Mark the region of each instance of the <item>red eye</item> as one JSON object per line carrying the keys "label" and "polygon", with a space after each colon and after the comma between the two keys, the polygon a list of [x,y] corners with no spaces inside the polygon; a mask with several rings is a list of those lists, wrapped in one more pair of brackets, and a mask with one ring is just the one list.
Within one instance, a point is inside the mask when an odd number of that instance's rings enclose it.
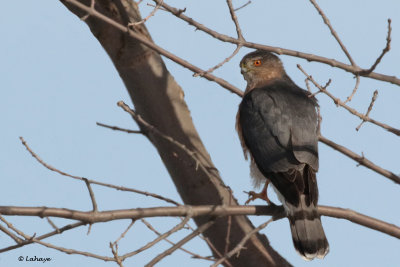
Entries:
{"label": "red eye", "polygon": [[254,66],[260,66],[261,64],[261,60],[254,60],[253,62]]}

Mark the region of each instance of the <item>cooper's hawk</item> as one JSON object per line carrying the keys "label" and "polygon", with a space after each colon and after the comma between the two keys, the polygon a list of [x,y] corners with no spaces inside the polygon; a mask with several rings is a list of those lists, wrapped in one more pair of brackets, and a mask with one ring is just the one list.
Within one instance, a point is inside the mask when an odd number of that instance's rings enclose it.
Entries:
{"label": "cooper's hawk", "polygon": [[[318,145],[317,126],[318,122],[316,110],[317,104],[316,99],[306,91],[298,87],[287,75],[279,58],[272,53],[261,51],[256,51],[246,55],[241,61],[240,65],[242,74],[247,82],[247,87],[237,115],[237,128],[246,159],[248,151],[251,158],[251,173],[256,185],[271,181],[279,198],[283,205],[289,219],[293,242],[296,249],[304,259],[310,260],[316,257],[322,258],[329,252],[329,246],[317,211],[318,191],[316,177],[316,173],[318,169]],[[268,200],[264,191],[264,199]]]}

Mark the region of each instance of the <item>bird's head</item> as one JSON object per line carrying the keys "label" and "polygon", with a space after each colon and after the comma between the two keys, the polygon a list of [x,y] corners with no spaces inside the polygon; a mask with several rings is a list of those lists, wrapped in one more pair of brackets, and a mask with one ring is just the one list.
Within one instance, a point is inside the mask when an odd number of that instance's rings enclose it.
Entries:
{"label": "bird's head", "polygon": [[282,63],[279,58],[275,55],[269,52],[257,50],[248,54],[244,56],[240,63],[241,72],[247,82],[247,87],[246,92],[252,89],[264,86],[269,84],[275,80],[284,78],[285,72]]}

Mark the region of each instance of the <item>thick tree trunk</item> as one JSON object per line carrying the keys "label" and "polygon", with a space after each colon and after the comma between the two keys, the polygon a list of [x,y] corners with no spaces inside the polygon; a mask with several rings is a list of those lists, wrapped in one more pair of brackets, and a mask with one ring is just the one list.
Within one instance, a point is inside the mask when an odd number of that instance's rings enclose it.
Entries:
{"label": "thick tree trunk", "polygon": [[[119,73],[130,95],[136,110],[146,121],[155,126],[162,132],[178,141],[194,152],[199,162],[206,167],[207,171],[196,167],[196,162],[185,152],[173,144],[150,133],[149,138],[156,148],[185,204],[196,205],[214,204],[219,205],[237,205],[237,201],[231,196],[229,189],[225,186],[212,162],[208,153],[204,147],[193,124],[190,113],[184,99],[184,94],[181,88],[167,70],[159,54],[112,26],[96,18],[89,16],[85,21],[93,34],[107,52]],[[234,257],[229,260],[233,266],[290,266],[269,244],[267,238],[263,235],[259,234],[252,237],[246,245],[246,249],[241,251],[240,257]],[[96,0],[95,10],[124,25],[141,19],[137,6],[133,0]],[[214,225],[203,234],[210,240],[220,253],[224,255],[225,242],[228,222],[227,218],[219,218]],[[244,216],[232,216],[230,240],[230,250],[254,227],[250,221]],[[67,1],[61,1],[69,10],[80,18],[87,14]],[[135,31],[151,40],[150,36],[144,24],[135,27]],[[208,221],[209,217],[199,217],[195,219],[198,226]],[[80,0],[83,4],[90,6],[90,0]]]}

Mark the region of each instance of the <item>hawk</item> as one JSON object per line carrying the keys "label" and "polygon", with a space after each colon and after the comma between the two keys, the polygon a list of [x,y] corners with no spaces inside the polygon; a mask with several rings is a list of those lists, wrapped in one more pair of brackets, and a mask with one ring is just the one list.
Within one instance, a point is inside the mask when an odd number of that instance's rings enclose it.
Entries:
{"label": "hawk", "polygon": [[289,220],[294,247],[305,260],[311,260],[317,257],[322,259],[329,252],[329,245],[324,232],[317,209],[318,191],[316,176],[318,169],[318,118],[316,110],[318,105],[316,99],[308,92],[298,87],[287,75],[279,58],[270,52],[256,51],[246,55],[240,62],[241,72],[247,82],[246,90],[238,111],[236,126],[245,156],[250,155],[250,162],[251,175],[256,187],[265,181],[264,189],[260,195],[251,191],[248,202],[257,198],[262,198],[270,202],[265,192],[270,181],[284,207]]}

